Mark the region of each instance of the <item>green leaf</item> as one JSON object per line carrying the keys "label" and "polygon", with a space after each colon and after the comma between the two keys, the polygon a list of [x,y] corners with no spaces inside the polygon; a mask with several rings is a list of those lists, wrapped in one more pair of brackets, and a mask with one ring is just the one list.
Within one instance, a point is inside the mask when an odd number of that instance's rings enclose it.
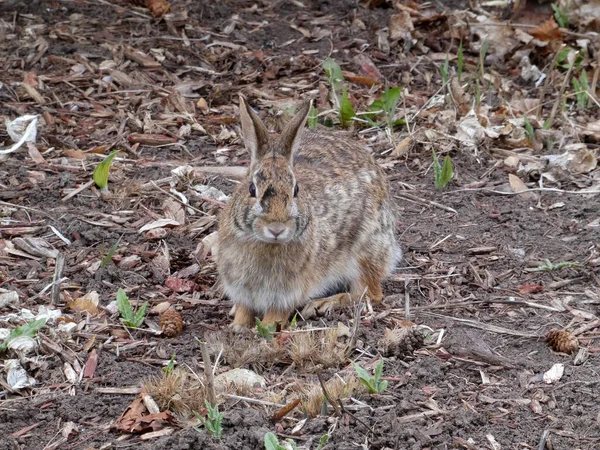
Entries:
{"label": "green leaf", "polygon": [[396,88],[386,89],[384,93],[383,99],[386,113],[393,115],[395,111],[401,96],[401,87],[394,87]]}
{"label": "green leaf", "polygon": [[444,85],[448,83],[449,81],[449,61],[448,56],[447,54],[444,63],[439,69],[440,74]]}
{"label": "green leaf", "polygon": [[313,129],[317,128],[318,122],[318,110],[315,106],[311,106],[308,117],[307,121],[310,129]]}
{"label": "green leaf", "polygon": [[116,299],[118,308],[123,322],[130,326],[134,326],[135,317],[131,307],[131,304],[125,292],[122,288],[119,288]]}
{"label": "green leaf", "polygon": [[445,188],[452,178],[453,176],[453,169],[451,160],[450,156],[447,155],[444,159],[444,163],[442,169],[441,175],[441,179],[442,189]]}
{"label": "green leaf", "polygon": [[388,381],[386,380],[382,381],[378,384],[378,393],[382,393],[386,390],[388,385]]}
{"label": "green leaf", "polygon": [[346,127],[351,123],[351,119],[355,117],[355,112],[353,106],[348,98],[348,94],[347,90],[344,90],[341,100],[339,112],[340,119],[342,127]]}
{"label": "green leaf", "polygon": [[7,338],[3,340],[0,344],[0,351],[5,351],[9,342],[14,339],[18,337],[24,336],[33,337],[37,332],[40,329],[44,326],[46,322],[46,318],[41,318],[24,324],[17,327],[11,330]]}
{"label": "green leaf", "polygon": [[359,365],[357,363],[353,362],[353,366],[359,378],[362,379],[367,380],[367,381],[371,379],[371,374],[366,370]]}
{"label": "green leaf", "polygon": [[445,188],[453,176],[453,172],[452,163],[450,157],[448,156],[445,157],[443,167],[440,164],[436,154],[434,150],[432,150],[433,159],[434,175],[434,182],[437,189],[442,190]]}
{"label": "green leaf", "polygon": [[265,450],[279,450],[280,448],[279,442],[277,438],[273,433],[269,432],[265,434],[264,439]]}
{"label": "green leaf", "polygon": [[135,327],[139,327],[143,324],[146,313],[148,306],[148,302],[144,302],[144,304],[135,312],[134,317]]}
{"label": "green leaf", "polygon": [[297,326],[297,312],[293,317],[290,323],[289,329],[295,329]]}
{"label": "green leaf", "polygon": [[556,21],[560,28],[568,28],[568,22],[569,24],[567,13],[567,9],[565,8],[561,8],[557,5],[553,3],[552,5],[551,3],[552,8],[554,11],[554,16],[556,20]]}
{"label": "green leaf", "polygon": [[255,321],[257,328],[257,332],[259,336],[268,340],[271,340],[273,337],[273,333],[276,329],[276,325],[274,324],[264,325],[260,319],[256,318]]}
{"label": "green leaf", "polygon": [[112,257],[117,249],[120,242],[123,236],[123,235],[119,237],[119,238],[111,247],[106,255],[102,258],[100,267],[104,267],[112,258]]}
{"label": "green leaf", "polygon": [[325,446],[329,439],[329,435],[328,434],[324,434],[319,440],[317,450],[323,450],[321,449]]}
{"label": "green leaf", "polygon": [[383,360],[380,360],[377,364],[374,371],[374,375],[373,378],[376,384],[379,384],[379,382],[381,379],[383,372]]}
{"label": "green leaf", "polygon": [[328,78],[329,83],[336,94],[343,89],[342,82],[344,79],[340,66],[331,58],[329,56],[323,63],[323,67],[325,71]]}
{"label": "green leaf", "polygon": [[110,153],[103,161],[98,164],[93,173],[93,179],[95,183],[98,187],[102,189],[106,189],[108,185],[108,181],[109,171],[111,164],[115,156],[120,150],[115,150]]}
{"label": "green leaf", "polygon": [[377,390],[375,386],[374,387],[370,381],[371,380],[367,380],[360,378],[360,382],[368,389],[369,393],[373,393],[371,394],[377,393]]}
{"label": "green leaf", "polygon": [[173,371],[175,366],[175,362],[176,352],[172,353],[172,354],[171,358],[165,367],[162,368],[166,375],[170,375]]}

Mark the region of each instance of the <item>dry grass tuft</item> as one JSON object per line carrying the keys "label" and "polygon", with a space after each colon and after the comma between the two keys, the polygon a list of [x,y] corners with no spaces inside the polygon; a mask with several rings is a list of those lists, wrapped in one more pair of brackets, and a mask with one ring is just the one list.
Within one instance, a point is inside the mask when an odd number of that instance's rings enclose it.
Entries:
{"label": "dry grass tuft", "polygon": [[[360,391],[362,386],[360,382],[354,374],[350,374],[343,377],[336,374],[325,383],[325,387],[331,400],[336,403],[340,400],[353,396],[355,392]],[[303,408],[309,417],[313,418],[321,414],[325,398],[322,388],[318,383],[299,383],[297,387],[301,398]]]}
{"label": "dry grass tuft", "polygon": [[161,410],[170,410],[174,413],[186,417],[192,416],[192,411],[198,411],[205,407],[206,390],[202,385],[194,376],[183,369],[179,368],[175,368],[170,374],[163,373],[162,375],[147,380],[144,384],[148,392],[157,403]]}
{"label": "dry grass tuft", "polygon": [[288,351],[291,359],[295,362],[297,366],[309,370],[311,370],[320,365],[325,368],[334,367],[338,367],[345,362],[345,344],[339,341],[339,329],[332,329],[324,331],[311,331],[295,333],[291,337]]}
{"label": "dry grass tuft", "polygon": [[234,335],[228,332],[223,332],[219,333],[211,334],[206,337],[210,353],[216,356],[223,349],[222,358],[227,364],[233,368],[237,368],[251,364],[264,364],[268,363],[273,364],[283,361],[286,357],[285,350],[276,339],[269,341],[262,339],[258,339],[253,335],[246,336]]}

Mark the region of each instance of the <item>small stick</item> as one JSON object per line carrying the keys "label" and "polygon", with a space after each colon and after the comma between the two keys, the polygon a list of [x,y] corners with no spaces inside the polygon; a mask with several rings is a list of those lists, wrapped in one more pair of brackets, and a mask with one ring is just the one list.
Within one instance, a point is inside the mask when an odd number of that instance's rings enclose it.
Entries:
{"label": "small stick", "polygon": [[274,414],[272,415],[271,420],[271,421],[275,423],[280,421],[295,408],[300,404],[301,400],[298,398],[286,405]]}
{"label": "small stick", "polygon": [[91,180],[86,183],[82,185],[78,188],[72,191],[61,199],[62,202],[64,202],[75,196],[81,192],[88,188],[94,184],[94,180]]}
{"label": "small stick", "polygon": [[354,321],[351,338],[345,350],[345,356],[349,357],[353,350],[357,342],[357,338],[358,328],[360,324],[360,319],[361,315],[364,296],[365,296],[368,289],[366,286],[359,300],[357,305],[355,306],[354,317]]}
{"label": "small stick", "polygon": [[576,58],[574,57],[569,66],[569,68],[561,85],[559,93],[557,98],[553,106],[549,119],[549,123],[552,124],[556,115],[566,87],[570,78],[570,76],[573,70]]}
{"label": "small stick", "polygon": [[320,367],[317,371],[317,376],[325,397],[330,404],[331,404],[334,409],[335,416],[339,417],[341,414],[340,406],[335,402],[333,401],[328,392],[325,386],[322,376],[321,370]]}
{"label": "small stick", "polygon": [[187,204],[177,197],[168,192],[164,190],[153,181],[151,181],[152,186],[153,186],[159,191],[179,203],[186,208],[190,208],[196,212],[207,216],[211,215],[207,213],[197,208],[196,208],[189,204]]}
{"label": "small stick", "polygon": [[214,407],[217,403],[216,398],[216,393],[215,391],[213,374],[211,365],[211,361],[207,346],[205,342],[199,342],[201,349],[203,361],[204,363],[205,381],[209,403]]}
{"label": "small stick", "polygon": [[522,337],[539,339],[540,335],[527,333],[519,331],[493,325],[477,322],[467,319],[463,319],[446,315],[433,313],[424,313],[436,317],[437,317],[450,319],[465,324],[465,325],[491,332],[500,334],[504,334]]}
{"label": "small stick", "polygon": [[537,450],[544,450],[546,447],[546,445],[550,432],[547,428],[542,434],[542,435],[538,444]]}
{"label": "small stick", "polygon": [[284,407],[286,405],[284,405],[277,403],[261,400],[248,397],[240,396],[232,394],[224,394],[223,393],[224,397],[236,400],[244,401],[248,403],[261,405],[266,406]]}
{"label": "small stick", "polygon": [[65,264],[66,258],[64,252],[59,252],[55,264],[55,269],[51,294],[51,304],[54,305],[58,304],[60,289],[61,279]]}
{"label": "small stick", "polygon": [[401,196],[395,196],[395,198],[400,198],[405,197],[411,200],[418,202],[424,203],[441,209],[458,215],[457,211],[452,208],[433,201],[428,200],[409,194],[405,192],[403,192],[399,194]]}
{"label": "small stick", "polygon": [[405,296],[405,316],[406,320],[410,320],[410,297],[408,289],[408,280],[404,280]]}

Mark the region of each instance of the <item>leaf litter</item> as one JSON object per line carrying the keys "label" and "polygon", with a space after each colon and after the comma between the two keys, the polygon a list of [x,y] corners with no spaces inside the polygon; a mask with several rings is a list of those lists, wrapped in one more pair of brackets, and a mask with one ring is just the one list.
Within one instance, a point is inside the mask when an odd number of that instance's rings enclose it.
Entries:
{"label": "leaf litter", "polygon": [[[515,2],[513,8],[499,3],[433,2],[220,2],[100,0],[73,4],[1,4],[3,55],[0,111],[6,128],[0,130],[0,341],[1,349],[0,429],[14,445],[28,448],[101,447],[122,441],[140,448],[262,448],[268,431],[295,441],[298,448],[345,448],[364,441],[368,448],[595,448],[597,429],[600,280],[598,150],[600,143],[598,2]],[[244,93],[271,129],[279,130],[303,97],[315,99],[309,126],[331,133],[349,133],[366,144],[387,173],[399,213],[398,231],[406,256],[398,271],[384,283],[385,305],[335,311],[324,317],[295,317],[293,328],[232,337],[227,329],[231,304],[221,295],[214,263],[216,219],[250,160],[239,139],[236,94]],[[222,441],[205,432],[194,412],[206,421],[211,398],[223,414]],[[238,371],[262,383],[213,383]],[[371,394],[360,381],[374,375],[378,378]],[[194,338],[206,343],[207,359]]]}

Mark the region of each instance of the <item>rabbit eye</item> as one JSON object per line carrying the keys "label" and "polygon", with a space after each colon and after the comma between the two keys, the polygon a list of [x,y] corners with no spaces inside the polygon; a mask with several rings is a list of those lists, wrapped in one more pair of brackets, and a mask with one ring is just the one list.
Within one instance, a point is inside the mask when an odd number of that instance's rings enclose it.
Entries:
{"label": "rabbit eye", "polygon": [[298,185],[297,183],[294,187],[293,196],[296,197],[298,193],[299,189]]}
{"label": "rabbit eye", "polygon": [[256,186],[254,184],[250,184],[249,188],[249,192],[251,197],[256,197]]}

